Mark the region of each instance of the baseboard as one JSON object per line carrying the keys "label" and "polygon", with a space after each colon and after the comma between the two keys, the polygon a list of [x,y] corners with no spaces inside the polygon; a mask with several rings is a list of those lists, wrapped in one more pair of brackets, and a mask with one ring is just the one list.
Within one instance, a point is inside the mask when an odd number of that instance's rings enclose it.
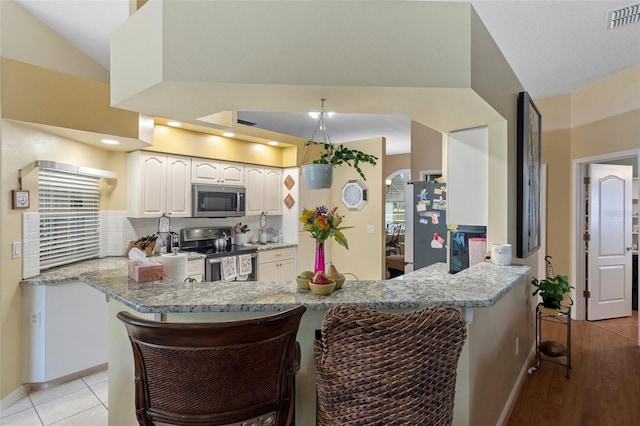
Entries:
{"label": "baseboard", "polygon": [[60,385],[67,382],[92,374],[108,369],[108,362],[100,365],[96,366],[54,379],[47,382],[41,382],[27,383],[26,385],[30,386],[30,390],[41,390]]}
{"label": "baseboard", "polygon": [[2,410],[7,408],[11,406],[15,403],[19,401],[23,398],[27,396],[30,389],[30,385],[21,385],[21,386],[9,394],[4,398],[0,402],[0,417],[1,419]]}
{"label": "baseboard", "polygon": [[513,404],[517,399],[518,395],[520,391],[525,377],[528,373],[529,368],[532,361],[535,356],[535,343],[531,348],[526,360],[526,361],[522,367],[518,377],[500,416],[497,422],[496,421],[496,426],[502,426],[507,419],[511,411]]}

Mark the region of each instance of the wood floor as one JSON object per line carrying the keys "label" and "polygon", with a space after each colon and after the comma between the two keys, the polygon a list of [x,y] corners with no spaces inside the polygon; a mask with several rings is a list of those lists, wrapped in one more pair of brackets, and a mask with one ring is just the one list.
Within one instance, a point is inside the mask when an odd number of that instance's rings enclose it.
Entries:
{"label": "wood floor", "polygon": [[[635,318],[620,319],[594,322],[572,321],[572,366],[570,379],[565,378],[565,367],[543,362],[537,370],[526,377],[508,420],[505,424],[511,426],[545,425],[594,426],[640,426],[640,348],[637,344],[637,328],[638,312],[634,311]],[[561,341],[564,337],[564,328],[552,323],[545,330],[545,338]]]}

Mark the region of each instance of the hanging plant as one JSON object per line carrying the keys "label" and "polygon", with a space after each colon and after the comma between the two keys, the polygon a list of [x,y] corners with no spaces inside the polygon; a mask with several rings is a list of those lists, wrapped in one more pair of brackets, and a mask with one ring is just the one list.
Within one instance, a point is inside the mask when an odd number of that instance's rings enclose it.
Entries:
{"label": "hanging plant", "polygon": [[332,143],[318,142],[311,140],[305,143],[305,146],[309,147],[312,145],[322,145],[324,149],[319,158],[313,161],[313,164],[328,164],[334,166],[340,166],[344,164],[353,167],[362,178],[366,181],[366,178],[360,166],[360,163],[368,163],[374,166],[377,164],[378,157],[353,149],[349,149],[342,144],[337,146]]}
{"label": "hanging plant", "polygon": [[[312,144],[322,146],[323,150],[318,159],[313,160],[311,165],[302,165],[302,172],[308,187],[312,189],[327,188],[331,187],[333,176],[333,167],[338,166],[347,165],[354,168],[363,180],[367,180],[360,166],[361,163],[367,163],[375,166],[378,157],[367,154],[359,150],[349,149],[342,144],[336,145],[331,142],[327,129],[325,118],[324,103],[325,99],[322,99],[321,109],[318,124],[310,140],[305,143],[306,151],[303,163],[307,162],[311,149]],[[316,141],[315,137],[319,130],[322,134],[322,141]]]}

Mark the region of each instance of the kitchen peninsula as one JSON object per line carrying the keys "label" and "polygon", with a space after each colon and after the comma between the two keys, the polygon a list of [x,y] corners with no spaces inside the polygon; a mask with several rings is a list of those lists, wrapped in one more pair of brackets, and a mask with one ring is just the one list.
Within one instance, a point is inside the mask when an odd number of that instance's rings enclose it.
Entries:
{"label": "kitchen peninsula", "polygon": [[[109,425],[135,425],[133,389],[133,364],[131,350],[124,327],[115,317],[116,312],[126,310],[142,317],[171,321],[226,321],[267,315],[303,304],[307,307],[298,334],[302,355],[301,368],[296,380],[296,424],[315,425],[315,382],[313,362],[313,338],[327,309],[337,304],[348,303],[385,311],[404,311],[439,305],[451,306],[462,310],[468,320],[468,337],[459,363],[454,420],[454,424],[489,424],[480,419],[488,419],[494,425],[507,400],[496,402],[491,387],[495,385],[512,389],[522,365],[526,363],[528,349],[525,345],[530,336],[517,333],[524,345],[519,358],[514,358],[512,338],[516,324],[528,321],[528,286],[530,268],[526,266],[499,266],[483,263],[454,275],[449,274],[445,264],[435,264],[392,280],[376,281],[347,281],[341,289],[328,296],[319,296],[297,288],[296,282],[219,282],[185,283],[166,280],[138,283],[128,279],[125,258],[107,258],[83,263],[83,270],[77,269],[60,270],[35,278],[43,282],[53,282],[71,278],[79,279],[107,295],[109,299]],[[508,349],[512,361],[502,362]]]}

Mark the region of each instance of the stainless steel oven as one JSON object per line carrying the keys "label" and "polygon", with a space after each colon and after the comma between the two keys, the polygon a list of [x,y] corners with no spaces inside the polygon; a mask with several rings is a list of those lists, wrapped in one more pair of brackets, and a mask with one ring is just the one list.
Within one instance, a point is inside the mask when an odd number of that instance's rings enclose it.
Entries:
{"label": "stainless steel oven", "polygon": [[[222,280],[222,259],[228,256],[232,253],[228,253],[218,257],[210,257],[208,256],[205,260],[205,281],[209,282],[212,281],[218,281]],[[257,281],[257,252],[253,252],[255,253],[250,253],[251,257],[252,268],[252,272],[247,277],[246,281]]]}
{"label": "stainless steel oven", "polygon": [[[236,257],[236,271],[239,272],[240,266],[239,264],[240,256],[245,255],[250,255],[251,261],[251,273],[247,275],[246,280],[253,281],[257,281],[258,277],[257,268],[257,248],[249,245],[239,245],[231,244],[230,236],[233,228],[226,226],[224,227],[211,227],[185,228],[180,231],[180,249],[183,251],[190,251],[200,253],[206,256],[204,264],[204,271],[205,282],[218,281],[222,280],[222,264],[224,258],[232,257]],[[222,241],[227,241],[227,244],[216,244]]]}

